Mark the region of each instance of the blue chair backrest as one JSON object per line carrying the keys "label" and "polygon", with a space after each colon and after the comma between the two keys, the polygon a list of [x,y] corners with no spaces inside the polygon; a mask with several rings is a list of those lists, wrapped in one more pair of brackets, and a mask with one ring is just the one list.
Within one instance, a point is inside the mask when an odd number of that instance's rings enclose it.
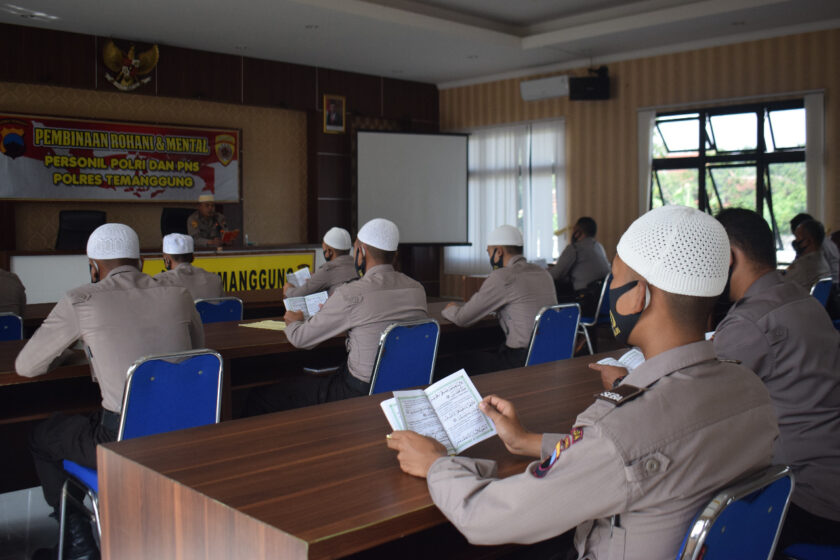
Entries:
{"label": "blue chair backrest", "polygon": [[203,324],[230,321],[238,321],[242,320],[243,314],[243,304],[241,299],[234,297],[222,297],[224,298],[201,299],[196,300],[195,304]]}
{"label": "blue chair backrest", "polygon": [[215,423],[219,421],[222,374],[222,357],[214,351],[205,349],[183,353],[142,358],[130,367],[124,396],[122,417],[118,439],[127,439]]}
{"label": "blue chair backrest", "polygon": [[384,330],[380,338],[378,352],[371,381],[370,395],[429,384],[432,379],[440,331],[439,324],[433,319],[392,324]]}
{"label": "blue chair backrest", "polygon": [[22,321],[21,317],[13,313],[0,313],[0,341],[21,340],[23,336],[22,333]]}
{"label": "blue chair backrest", "polygon": [[828,305],[827,304],[832,285],[832,279],[830,278],[823,278],[817,281],[812,287],[810,293],[824,306]]}
{"label": "blue chair backrest", "polygon": [[609,294],[609,289],[613,275],[610,272],[607,276],[604,282],[604,287],[602,295],[601,302],[597,319],[597,323],[605,322],[609,322],[610,303]]}
{"label": "blue chair backrest", "polygon": [[794,484],[793,476],[789,467],[774,466],[757,473],[717,494],[692,523],[677,556],[677,560],[712,560],[737,558],[741,560],[769,560],[772,556],[787,509]]}
{"label": "blue chair backrest", "polygon": [[536,318],[525,366],[529,366],[554,361],[572,358],[574,351],[574,347],[580,316],[580,308],[578,304],[565,304],[543,308]]}

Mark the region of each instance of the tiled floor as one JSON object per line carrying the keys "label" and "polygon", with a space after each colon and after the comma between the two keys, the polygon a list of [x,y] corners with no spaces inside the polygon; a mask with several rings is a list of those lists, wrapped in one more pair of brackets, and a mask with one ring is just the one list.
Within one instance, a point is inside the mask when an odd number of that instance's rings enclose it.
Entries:
{"label": "tiled floor", "polygon": [[40,487],[0,494],[0,560],[27,560],[36,549],[53,546],[58,541],[58,523],[49,516],[51,509],[44,500]]}

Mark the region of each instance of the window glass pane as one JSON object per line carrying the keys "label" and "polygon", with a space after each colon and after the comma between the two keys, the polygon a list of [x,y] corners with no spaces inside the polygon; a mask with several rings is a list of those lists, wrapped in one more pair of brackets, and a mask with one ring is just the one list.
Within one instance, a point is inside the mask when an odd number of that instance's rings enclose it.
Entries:
{"label": "window glass pane", "polygon": [[771,164],[769,168],[770,184],[772,191],[773,208],[781,237],[783,249],[777,253],[777,259],[781,262],[791,262],[795,256],[790,244],[793,239],[793,235],[790,231],[789,222],[796,214],[806,212],[806,166],[805,162]]}
{"label": "window glass pane", "polygon": [[[769,112],[769,119],[773,134],[776,149],[804,147],[806,139],[806,131],[805,112],[804,108],[776,111]],[[767,142],[769,148],[770,144],[769,139]]]}
{"label": "window glass pane", "polygon": [[751,150],[755,150],[757,145],[757,115],[753,113],[738,113],[740,114],[714,115],[710,118],[712,130],[718,152],[727,152]]}
{"label": "window glass pane", "polygon": [[692,152],[696,154],[698,150],[699,136],[699,122],[697,118],[689,120],[658,121],[657,125],[663,141],[668,152],[678,152],[682,155],[690,155],[685,152]]}
{"label": "window glass pane", "polygon": [[676,204],[697,207],[698,203],[697,197],[698,193],[698,171],[694,169],[680,169],[678,170],[662,170],[656,171],[653,186],[653,190],[651,198],[653,208],[669,204]]}
{"label": "window glass pane", "polygon": [[736,207],[756,210],[756,169],[754,165],[739,166],[712,167],[708,169],[711,180],[708,181],[707,190],[710,200],[714,199],[717,210]]}

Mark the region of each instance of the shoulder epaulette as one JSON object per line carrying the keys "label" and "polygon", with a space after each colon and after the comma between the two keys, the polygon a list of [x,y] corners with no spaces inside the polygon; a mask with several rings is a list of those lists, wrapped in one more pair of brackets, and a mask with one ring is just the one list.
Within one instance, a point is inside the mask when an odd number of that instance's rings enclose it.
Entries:
{"label": "shoulder epaulette", "polygon": [[718,361],[722,363],[728,363],[740,365],[742,363],[740,360],[730,359],[724,359],[718,358]]}
{"label": "shoulder epaulette", "polygon": [[633,386],[631,385],[623,384],[610,390],[604,391],[596,395],[596,398],[610,403],[618,407],[641,395],[646,389]]}

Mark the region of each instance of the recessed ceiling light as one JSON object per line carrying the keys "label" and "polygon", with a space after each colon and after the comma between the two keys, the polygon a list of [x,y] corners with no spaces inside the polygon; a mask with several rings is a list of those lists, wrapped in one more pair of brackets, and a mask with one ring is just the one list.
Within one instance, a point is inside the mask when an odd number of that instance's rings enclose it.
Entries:
{"label": "recessed ceiling light", "polygon": [[245,51],[249,48],[245,45],[236,45],[235,48],[236,50],[241,51]]}
{"label": "recessed ceiling light", "polygon": [[317,30],[319,27],[319,25],[315,24],[308,24],[304,26],[305,29],[310,30]]}
{"label": "recessed ceiling light", "polygon": [[476,54],[470,54],[469,56],[468,54],[466,58],[469,59],[474,60],[479,58],[480,57]]}
{"label": "recessed ceiling light", "polygon": [[1,9],[6,12],[21,18],[47,22],[59,19],[58,16],[51,15],[44,12],[37,11],[11,4],[5,4]]}

